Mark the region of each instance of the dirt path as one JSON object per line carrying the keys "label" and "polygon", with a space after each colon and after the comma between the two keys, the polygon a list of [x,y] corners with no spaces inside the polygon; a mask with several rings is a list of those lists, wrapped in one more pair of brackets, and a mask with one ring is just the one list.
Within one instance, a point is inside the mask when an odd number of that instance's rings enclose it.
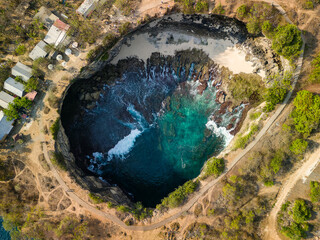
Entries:
{"label": "dirt path", "polygon": [[299,180],[303,178],[307,175],[310,174],[310,170],[314,169],[320,161],[320,148],[318,148],[309,158],[308,160],[304,162],[302,166],[293,173],[292,173],[283,186],[280,190],[276,203],[269,215],[268,220],[267,219],[268,223],[267,226],[265,230],[266,232],[265,239],[270,240],[281,240],[277,233],[276,235],[277,229],[277,214],[279,211],[282,205],[285,201],[289,193]]}
{"label": "dirt path", "polygon": [[[242,151],[235,157],[227,170],[218,178],[212,181],[201,187],[201,188],[185,205],[178,209],[177,208],[178,212],[165,219],[155,223],[149,225],[141,226],[128,226],[117,217],[99,210],[93,206],[89,204],[79,197],[73,192],[69,192],[71,191],[59,174],[52,164],[49,158],[46,144],[43,145],[43,150],[46,160],[49,165],[54,176],[56,178],[63,189],[69,197],[87,210],[92,213],[105,218],[113,222],[123,228],[128,230],[139,231],[148,231],[156,229],[163,226],[177,218],[181,216],[193,206],[199,199],[204,194],[226,175],[242,158],[244,156],[255,146],[268,130],[276,120],[288,103],[293,91],[291,90],[282,104],[278,108],[271,118],[268,121],[263,128],[252,142]],[[294,89],[296,85],[301,70],[303,58],[303,51],[298,60],[297,67],[294,73],[293,78],[293,82],[292,89]],[[161,1],[151,0],[153,1],[142,0],[145,2],[146,6],[140,8],[139,11],[141,12],[146,11],[151,8],[155,8],[161,5]],[[286,16],[285,12],[281,6],[270,0],[265,0],[265,2],[272,3],[284,15],[287,21],[291,23],[290,19]],[[271,222],[269,228],[276,232],[276,226]],[[43,128],[43,121],[41,116],[39,123],[40,130]],[[43,141],[45,141],[45,136],[41,131],[40,136]],[[304,43],[302,49],[304,51]]]}

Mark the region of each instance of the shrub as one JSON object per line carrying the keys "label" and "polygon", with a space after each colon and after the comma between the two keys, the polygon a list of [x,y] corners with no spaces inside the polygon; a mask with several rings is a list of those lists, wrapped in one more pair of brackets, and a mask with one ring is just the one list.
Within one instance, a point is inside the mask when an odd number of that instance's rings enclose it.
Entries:
{"label": "shrub", "polygon": [[240,135],[237,139],[234,144],[234,149],[243,148],[241,149],[245,148],[251,138],[259,129],[258,125],[253,125],[251,128],[250,132],[247,135],[243,136]]}
{"label": "shrub", "polygon": [[237,10],[237,16],[238,18],[242,18],[246,17],[247,13],[248,13],[247,6],[244,4],[240,6]]}
{"label": "shrub", "polygon": [[25,82],[25,91],[28,92],[32,92],[33,90],[37,90],[39,82],[38,82],[37,78],[31,77],[27,82],[26,84]]}
{"label": "shrub", "polygon": [[27,49],[25,46],[26,45],[20,45],[15,49],[15,53],[18,55],[24,55],[26,53]]}
{"label": "shrub", "polygon": [[55,122],[51,125],[50,130],[50,131],[52,135],[54,140],[58,139],[57,138],[57,135],[60,128],[60,118],[57,118]]}
{"label": "shrub", "polygon": [[220,14],[221,15],[225,13],[225,9],[224,8],[221,4],[221,3],[213,9],[212,13],[216,14]]}
{"label": "shrub", "polygon": [[303,199],[298,199],[296,200],[295,201],[292,210],[290,213],[291,214],[294,221],[298,223],[302,223],[305,221],[309,220],[311,217],[311,209]]}
{"label": "shrub", "polygon": [[262,112],[258,111],[260,112],[251,113],[249,116],[250,120],[252,120],[252,121],[257,119],[261,116]]}
{"label": "shrub", "polygon": [[309,228],[307,223],[301,224],[294,222],[293,222],[290,226],[282,227],[281,232],[282,232],[289,238],[293,240],[301,240],[299,239],[304,238],[307,236],[306,231],[308,231]]}
{"label": "shrub", "polygon": [[89,197],[92,201],[95,205],[96,204],[103,203],[104,201],[104,200],[95,194],[93,193],[89,193]]}
{"label": "shrub", "polygon": [[281,211],[286,212],[291,203],[290,201],[286,201],[286,203],[282,204],[281,209]]}
{"label": "shrub", "polygon": [[289,24],[288,25],[282,26],[278,26],[275,32],[275,34],[272,43],[272,47],[278,54],[283,56],[288,59],[291,60],[298,54],[300,50],[302,45],[302,41],[301,34],[297,27],[295,25]]}
{"label": "shrub", "polygon": [[121,35],[122,36],[128,33],[128,32],[130,28],[130,24],[131,26],[130,22],[126,22],[122,24],[119,28],[119,32]]}
{"label": "shrub", "polygon": [[267,20],[263,22],[262,27],[262,31],[265,36],[269,38],[271,38],[272,37],[273,31],[274,30],[272,25],[269,20]]}
{"label": "shrub", "polygon": [[314,95],[310,92],[306,90],[303,90],[298,92],[293,102],[295,109],[292,111],[291,116],[294,122],[295,130],[300,133],[305,137],[307,137],[311,134],[312,130],[317,129],[319,125],[320,117],[320,98],[318,95]]}
{"label": "shrub", "polygon": [[52,164],[58,167],[62,170],[66,171],[67,169],[66,165],[65,160],[62,153],[60,152],[54,152],[54,153],[51,159]]}
{"label": "shrub", "polygon": [[311,181],[310,184],[310,197],[312,202],[320,202],[320,183],[316,181]]}
{"label": "shrub", "polygon": [[255,17],[251,17],[248,21],[246,25],[246,27],[249,33],[255,35],[257,35],[261,33],[261,30],[259,20]]}
{"label": "shrub", "polygon": [[307,1],[303,4],[303,8],[308,9],[313,9],[314,7],[313,2],[309,0]]}
{"label": "shrub", "polygon": [[278,172],[280,169],[281,168],[284,156],[283,152],[279,151],[277,151],[274,157],[271,159],[270,166],[275,174],[278,173]]}
{"label": "shrub", "polygon": [[195,11],[198,13],[203,13],[208,11],[209,9],[209,4],[207,0],[198,0],[195,7]]}
{"label": "shrub", "polygon": [[209,175],[214,175],[216,177],[220,175],[224,170],[225,166],[224,159],[218,158],[214,158],[214,157],[210,159],[209,160],[206,164],[204,172],[204,177],[211,176]]}
{"label": "shrub", "polygon": [[117,211],[124,213],[131,211],[130,210],[130,208],[126,206],[122,205],[120,205],[117,207]]}
{"label": "shrub", "polygon": [[306,150],[308,146],[308,142],[302,139],[297,139],[293,141],[290,147],[290,151],[297,155],[303,154]]}
{"label": "shrub", "polygon": [[189,194],[193,193],[198,187],[199,185],[199,181],[194,181],[190,180],[186,182],[186,183],[179,187],[162,200],[161,204],[166,207],[173,208],[180,206],[186,199],[187,198]]}

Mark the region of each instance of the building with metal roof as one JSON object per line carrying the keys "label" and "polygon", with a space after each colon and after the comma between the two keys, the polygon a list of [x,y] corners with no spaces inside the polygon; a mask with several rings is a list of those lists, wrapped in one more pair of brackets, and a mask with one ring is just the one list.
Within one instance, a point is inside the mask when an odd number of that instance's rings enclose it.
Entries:
{"label": "building with metal roof", "polygon": [[61,20],[57,19],[53,25],[52,25],[44,39],[45,42],[49,44],[54,44],[54,46],[57,46],[65,39],[67,35],[67,31],[70,27],[69,25],[62,22]]}
{"label": "building with metal roof", "polygon": [[85,17],[89,16],[95,9],[97,5],[98,0],[85,0],[79,7],[79,8],[75,11],[79,14],[84,16]]}
{"label": "building with metal roof", "polygon": [[13,78],[9,77],[4,83],[4,89],[12,93],[17,96],[22,97],[23,97],[24,93],[24,85],[14,80]]}
{"label": "building with metal roof", "polygon": [[43,41],[41,40],[34,48],[31,52],[30,51],[29,57],[34,60],[41,57],[46,57],[48,53],[46,48],[47,46],[47,44]]}
{"label": "building with metal roof", "polygon": [[4,115],[3,111],[0,111],[0,142],[4,141],[7,136],[10,132],[13,127],[12,124],[13,124],[13,120],[9,121],[8,121],[6,116]]}
{"label": "building with metal roof", "polygon": [[10,102],[11,103],[12,103],[14,99],[14,97],[10,95],[3,91],[1,91],[0,94],[0,106],[3,108],[8,108]]}
{"label": "building with metal roof", "polygon": [[39,19],[44,25],[47,29],[51,29],[50,28],[59,17],[54,14],[48,9],[46,7],[42,6],[43,7],[40,7],[39,11],[35,14],[34,19]]}
{"label": "building with metal roof", "polygon": [[32,75],[32,69],[29,67],[19,62],[12,68],[11,72],[13,76],[20,76],[26,83]]}

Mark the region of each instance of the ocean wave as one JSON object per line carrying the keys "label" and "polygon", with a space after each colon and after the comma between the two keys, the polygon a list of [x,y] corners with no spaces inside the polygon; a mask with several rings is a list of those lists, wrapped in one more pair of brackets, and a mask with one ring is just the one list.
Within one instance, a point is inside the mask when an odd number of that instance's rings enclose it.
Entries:
{"label": "ocean wave", "polygon": [[230,143],[234,136],[230,133],[231,129],[229,132],[226,128],[227,127],[219,127],[213,120],[209,120],[206,124],[206,127],[213,132],[216,136],[223,137],[225,141],[225,146],[226,146]]}

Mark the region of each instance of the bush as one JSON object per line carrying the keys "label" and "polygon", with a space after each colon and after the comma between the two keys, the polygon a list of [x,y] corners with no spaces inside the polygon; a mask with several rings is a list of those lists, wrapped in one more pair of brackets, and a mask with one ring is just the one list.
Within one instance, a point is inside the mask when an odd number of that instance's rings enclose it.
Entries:
{"label": "bush", "polygon": [[289,24],[288,25],[282,26],[278,26],[275,32],[275,34],[272,43],[272,48],[280,55],[281,55],[290,60],[297,56],[300,50],[302,45],[302,41],[301,34],[297,27],[295,25]]}
{"label": "bush", "polygon": [[262,112],[258,111],[260,112],[251,113],[249,116],[250,120],[252,120],[252,121],[257,119],[261,116]]}
{"label": "bush", "polygon": [[131,211],[130,210],[130,208],[126,206],[122,205],[120,205],[117,207],[117,211],[124,213]]}
{"label": "bush", "polygon": [[247,135],[243,136],[240,135],[237,139],[234,144],[234,149],[236,149],[240,148],[244,149],[253,135],[259,130],[259,127],[257,125],[253,125],[251,128],[250,132]]}
{"label": "bush", "polygon": [[95,205],[96,204],[103,203],[104,201],[104,200],[100,198],[100,197],[95,194],[91,193],[89,193],[89,197],[92,201]]}
{"label": "bush", "polygon": [[302,223],[305,221],[309,220],[311,217],[311,209],[303,199],[298,199],[296,200],[295,201],[292,210],[290,213],[291,214],[294,221],[298,223]]}
{"label": "bush", "polygon": [[291,116],[294,122],[295,130],[303,135],[305,138],[309,136],[313,130],[318,128],[320,119],[320,98],[318,95],[314,95],[310,92],[306,90],[303,90],[298,92],[293,102],[295,109],[292,111]]}
{"label": "bush", "polygon": [[131,26],[130,22],[126,22],[122,24],[119,28],[119,32],[121,35],[122,36],[128,33],[130,29],[130,24]]}
{"label": "bush", "polygon": [[320,81],[320,54],[318,54],[312,62],[312,68],[313,66],[311,73],[309,77],[309,81],[312,83],[319,83]]}
{"label": "bush", "polygon": [[26,53],[27,49],[25,46],[26,45],[19,45],[15,50],[16,55],[24,55]]}
{"label": "bush", "polygon": [[54,140],[58,139],[57,138],[57,135],[60,128],[60,118],[57,118],[55,122],[51,125],[50,130],[50,131],[52,135]]}
{"label": "bush", "polygon": [[238,18],[242,18],[246,17],[246,16],[248,12],[247,6],[244,4],[240,6],[237,10],[237,16]]}
{"label": "bush", "polygon": [[309,0],[307,1],[303,4],[303,8],[308,9],[313,9],[314,7],[313,2]]}
{"label": "bush", "polygon": [[310,184],[310,197],[312,202],[320,202],[320,183],[316,181],[311,181]]}
{"label": "bush", "polygon": [[195,11],[198,13],[203,13],[208,11],[209,9],[209,4],[207,0],[198,0],[195,7]]}
{"label": "bush", "polygon": [[31,77],[27,82],[26,84],[25,82],[25,91],[28,92],[32,92],[33,90],[37,90],[39,82],[38,82],[37,78]]}
{"label": "bush", "polygon": [[206,164],[204,172],[204,177],[209,177],[207,176],[214,175],[216,177],[223,173],[225,166],[224,159],[218,158],[212,157],[214,158],[209,159],[207,163]]}
{"label": "bush", "polygon": [[262,31],[265,36],[269,38],[272,38],[273,30],[274,30],[272,25],[269,20],[267,20],[263,22],[262,27]]}
{"label": "bush", "polygon": [[289,226],[283,227],[281,230],[284,234],[285,235],[289,238],[293,240],[301,240],[299,239],[304,238],[307,236],[306,231],[308,231],[309,228],[307,223],[301,224],[294,222]]}
{"label": "bush", "polygon": [[21,97],[23,98],[15,98],[13,101],[13,103],[9,103],[8,107],[7,109],[3,109],[3,111],[9,121],[14,119],[18,119],[19,117],[19,111],[22,109],[30,109],[32,104],[32,101],[29,100],[25,97]]}
{"label": "bush", "polygon": [[278,173],[278,172],[280,169],[281,168],[284,156],[284,153],[280,151],[277,151],[274,157],[271,159],[270,166],[275,174]]}
{"label": "bush", "polygon": [[293,141],[290,147],[290,151],[297,155],[303,154],[306,150],[308,146],[308,142],[302,139],[297,139]]}
{"label": "bush", "polygon": [[67,169],[66,165],[65,160],[62,153],[60,152],[54,152],[53,157],[51,159],[52,164],[58,167],[62,170],[66,171]]}
{"label": "bush", "polygon": [[176,190],[171,193],[161,201],[161,205],[162,205],[165,207],[174,208],[179,206],[185,201],[189,194],[193,193],[198,187],[199,185],[199,181],[194,181],[190,180],[181,186],[179,186]]}
{"label": "bush", "polygon": [[255,35],[259,35],[261,32],[260,24],[258,19],[255,17],[251,17],[248,21],[246,25],[246,27],[249,33]]}
{"label": "bush", "polygon": [[213,9],[212,13],[216,14],[220,14],[221,15],[225,13],[225,9],[224,8],[221,4],[221,3]]}

